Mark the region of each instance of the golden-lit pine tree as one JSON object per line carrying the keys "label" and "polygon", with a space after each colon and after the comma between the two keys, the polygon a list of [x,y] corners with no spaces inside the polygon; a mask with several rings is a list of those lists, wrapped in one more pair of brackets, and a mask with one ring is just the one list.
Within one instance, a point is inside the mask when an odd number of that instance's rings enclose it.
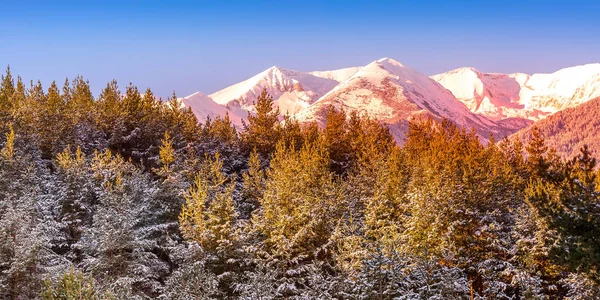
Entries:
{"label": "golden-lit pine tree", "polygon": [[265,186],[265,172],[261,167],[261,163],[259,155],[256,151],[252,151],[249,158],[248,163],[249,170],[242,175],[243,181],[243,197],[247,202],[252,204],[256,206],[260,205],[260,200],[263,194]]}
{"label": "golden-lit pine tree", "polygon": [[176,155],[172,144],[173,142],[168,131],[165,131],[163,139],[161,139],[161,144],[159,147],[159,158],[163,167],[163,172],[168,175],[170,168],[169,170],[170,165],[174,163],[176,159]]}
{"label": "golden-lit pine tree", "polygon": [[541,132],[538,127],[533,127],[532,132],[532,138],[525,148],[528,154],[527,159],[527,166],[531,174],[535,176],[542,177],[546,177],[549,166],[550,166],[546,156],[548,150]]}
{"label": "golden-lit pine tree", "polygon": [[69,144],[62,152],[58,154],[56,159],[58,164],[62,169],[67,170],[75,169],[84,167],[86,163],[86,159],[84,154],[79,146],[77,147],[75,152],[73,153]]}
{"label": "golden-lit pine tree", "polygon": [[14,100],[15,90],[14,81],[10,70],[10,66],[7,66],[5,75],[1,75],[0,92],[0,122],[8,122],[12,109],[14,105]]}
{"label": "golden-lit pine tree", "polygon": [[67,103],[67,108],[71,113],[72,124],[75,125],[85,123],[91,124],[94,120],[94,98],[90,88],[89,81],[85,80],[81,76],[77,76],[73,81],[68,91],[70,96]]}
{"label": "golden-lit pine tree", "polygon": [[279,138],[279,109],[274,106],[273,99],[267,92],[264,88],[255,104],[255,115],[250,114],[248,117],[248,124],[244,124],[244,131],[241,138],[250,149],[256,149],[257,152],[262,155],[267,155],[273,152]]}
{"label": "golden-lit pine tree", "polygon": [[116,80],[110,81],[102,91],[99,96],[97,104],[97,123],[100,128],[109,139],[111,137],[115,126],[119,123],[125,113],[122,109],[122,96],[117,83]]}
{"label": "golden-lit pine tree", "polygon": [[341,174],[349,168],[348,164],[351,159],[351,145],[348,139],[346,124],[346,114],[344,110],[336,110],[334,106],[330,106],[325,115],[325,125],[323,132],[324,137],[331,161],[331,167],[336,173]]}
{"label": "golden-lit pine tree", "polygon": [[408,209],[408,204],[405,196],[407,191],[409,178],[408,169],[403,160],[402,155],[398,148],[395,148],[386,159],[375,163],[377,164],[374,174],[373,196],[366,198],[364,211],[365,219],[365,236],[375,242],[381,248],[392,251],[399,247],[402,242],[400,236],[404,229],[405,215]]}
{"label": "golden-lit pine tree", "polygon": [[0,152],[0,154],[4,159],[8,161],[12,161],[13,160],[15,156],[15,152],[14,148],[15,144],[15,133],[12,125],[13,124],[9,125],[9,130],[5,135],[6,138],[5,145]]}
{"label": "golden-lit pine tree", "polygon": [[226,112],[225,116],[222,118],[218,116],[211,122],[207,122],[208,126],[207,128],[207,132],[209,136],[217,139],[224,142],[232,142],[237,139],[237,131],[230,121],[229,114]]}
{"label": "golden-lit pine tree", "polygon": [[280,129],[281,133],[281,139],[285,142],[288,147],[293,147],[297,149],[301,148],[304,142],[303,134],[302,133],[302,129],[299,122],[295,119],[286,114],[284,117],[284,122]]}
{"label": "golden-lit pine tree", "polygon": [[237,218],[233,200],[233,192],[235,188],[235,182],[229,179],[222,172],[223,165],[217,153],[214,160],[207,158],[201,169],[198,173],[196,177],[193,185],[185,195],[185,203],[179,216],[180,229],[183,235],[186,240],[196,242],[205,249],[209,251],[217,251],[222,252],[231,249],[236,240],[235,227],[236,218]]}
{"label": "golden-lit pine tree", "polygon": [[199,137],[201,132],[199,123],[190,107],[186,106],[180,98],[179,100],[174,92],[173,94],[168,100],[168,105],[163,106],[164,112],[169,128],[178,130],[186,141],[195,141]]}
{"label": "golden-lit pine tree", "polygon": [[[26,88],[20,76],[18,76],[17,79],[16,88],[13,99],[13,108],[12,113],[15,118],[15,121],[18,121],[19,123],[23,123],[23,119],[27,116],[27,113],[22,112],[27,105],[26,101]],[[31,107],[26,109],[32,109]]]}
{"label": "golden-lit pine tree", "polygon": [[40,136],[40,149],[44,158],[53,158],[54,154],[58,152],[61,143],[64,143],[63,138],[68,131],[69,126],[65,114],[67,114],[64,99],[60,93],[57,83],[53,81],[48,90],[47,96],[42,98],[39,116],[36,129]]}
{"label": "golden-lit pine tree", "polygon": [[41,298],[45,300],[75,299],[82,300],[94,300],[106,298],[110,299],[111,298],[109,294],[101,295],[96,287],[93,279],[91,275],[84,275],[81,271],[75,270],[72,266],[69,271],[64,273],[53,282],[49,278],[44,281],[44,288],[41,293]]}
{"label": "golden-lit pine tree", "polygon": [[321,137],[321,133],[319,128],[316,122],[312,121],[314,122],[304,123],[301,126],[301,131],[302,139],[303,143],[314,143],[318,141]]}
{"label": "golden-lit pine tree", "polygon": [[311,255],[328,241],[340,216],[342,200],[342,194],[329,170],[329,160],[325,146],[321,143],[306,144],[299,150],[285,147],[285,143],[281,141],[277,146],[272,158],[270,167],[267,171],[267,177],[264,193],[260,202],[261,208],[254,213],[252,220],[255,228],[266,237],[265,244],[272,253],[279,256]]}

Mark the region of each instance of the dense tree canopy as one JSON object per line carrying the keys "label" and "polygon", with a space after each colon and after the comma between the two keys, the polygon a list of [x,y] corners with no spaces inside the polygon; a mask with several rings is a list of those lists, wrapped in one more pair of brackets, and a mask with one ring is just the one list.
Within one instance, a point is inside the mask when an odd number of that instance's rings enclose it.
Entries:
{"label": "dense tree canopy", "polygon": [[228,116],[199,120],[174,96],[165,101],[156,98],[149,89],[142,93],[132,83],[122,92],[115,81],[108,83],[97,98],[92,95],[88,82],[79,76],[60,87],[55,81],[45,90],[39,81],[27,87],[7,69],[0,84],[0,299],[143,299],[150,298],[173,299],[307,299],[592,299],[600,297],[600,177],[593,151],[583,145],[579,155],[564,161],[546,142],[542,130],[534,129],[527,143],[514,139],[483,145],[475,133],[458,127],[450,121],[418,120],[411,122],[402,148],[395,144],[385,125],[366,116],[329,108],[322,129],[314,123],[301,124],[289,116],[280,116],[270,96],[263,90],[244,128],[233,128]]}

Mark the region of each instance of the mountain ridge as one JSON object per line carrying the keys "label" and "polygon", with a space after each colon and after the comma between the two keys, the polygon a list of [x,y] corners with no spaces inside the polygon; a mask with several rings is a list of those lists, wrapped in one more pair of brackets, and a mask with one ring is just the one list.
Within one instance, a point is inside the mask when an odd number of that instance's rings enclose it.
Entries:
{"label": "mountain ridge", "polygon": [[324,71],[314,71],[304,72],[273,66],[247,79],[209,95],[202,94],[210,100],[186,103],[194,110],[194,105],[205,105],[209,107],[196,108],[198,118],[209,115],[231,114],[235,126],[253,112],[253,105],[264,88],[273,98],[281,113],[293,116],[302,122],[316,122],[323,125],[322,118],[325,107],[330,105],[364,114],[387,124],[400,143],[408,121],[417,116],[427,115],[438,119],[447,118],[462,126],[475,128],[481,138],[485,139],[491,135],[497,138],[505,137],[559,111],[582,104],[593,98],[600,96],[600,62],[560,69],[553,73],[538,73],[534,74],[516,73],[507,74],[482,72],[472,67],[462,67],[444,73],[428,76],[386,56],[363,66]]}

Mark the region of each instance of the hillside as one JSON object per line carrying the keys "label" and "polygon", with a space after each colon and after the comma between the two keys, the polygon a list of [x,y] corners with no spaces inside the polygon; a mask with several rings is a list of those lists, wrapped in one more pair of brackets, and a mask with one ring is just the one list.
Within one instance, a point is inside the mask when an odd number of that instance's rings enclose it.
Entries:
{"label": "hillside", "polygon": [[[550,147],[555,148],[560,155],[566,158],[571,158],[578,154],[583,145],[586,143],[593,152],[594,156],[600,158],[600,117],[600,97],[573,108],[568,108],[549,116],[543,120],[536,122],[535,126],[539,128],[541,132],[546,139],[546,144]],[[514,137],[518,137],[525,142],[529,141],[531,137],[532,126],[515,133]]]}

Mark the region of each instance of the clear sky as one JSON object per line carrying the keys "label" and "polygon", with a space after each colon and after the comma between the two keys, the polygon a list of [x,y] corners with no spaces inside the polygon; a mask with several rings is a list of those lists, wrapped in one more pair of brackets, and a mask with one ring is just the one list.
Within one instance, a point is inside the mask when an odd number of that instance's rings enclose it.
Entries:
{"label": "clear sky", "polygon": [[142,89],[150,87],[161,97],[170,96],[174,89],[181,97],[199,90],[208,94],[245,79],[273,65],[302,71],[323,70],[362,65],[383,57],[390,57],[429,75],[464,66],[471,66],[485,72],[551,72],[564,67],[600,61],[600,1],[499,1],[357,1],[347,0],[325,1],[170,1],[134,0],[58,1],[2,1],[0,5],[0,65],[8,65],[26,80],[41,80],[47,87],[52,79],[60,82],[79,74],[89,79],[96,94],[110,79],[116,78],[123,87],[131,81]]}

